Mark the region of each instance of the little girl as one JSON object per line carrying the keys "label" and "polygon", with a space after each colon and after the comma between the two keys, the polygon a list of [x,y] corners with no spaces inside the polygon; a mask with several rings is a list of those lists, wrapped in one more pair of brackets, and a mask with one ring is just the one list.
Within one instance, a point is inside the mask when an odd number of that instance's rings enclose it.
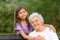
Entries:
{"label": "little girl", "polygon": [[28,14],[27,10],[23,7],[20,7],[16,9],[15,19],[16,19],[15,27],[16,33],[22,37],[23,39],[24,40],[32,38],[27,35],[31,32],[32,32],[32,28],[30,24],[29,23],[27,18]]}

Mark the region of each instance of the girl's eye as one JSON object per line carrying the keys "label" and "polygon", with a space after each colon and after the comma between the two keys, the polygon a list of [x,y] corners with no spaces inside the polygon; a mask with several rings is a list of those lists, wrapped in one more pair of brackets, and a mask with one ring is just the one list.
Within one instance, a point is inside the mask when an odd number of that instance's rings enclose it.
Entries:
{"label": "girl's eye", "polygon": [[22,14],[22,12],[18,13],[21,14]]}
{"label": "girl's eye", "polygon": [[26,13],[26,11],[23,11],[23,13]]}
{"label": "girl's eye", "polygon": [[25,13],[25,12],[26,11],[22,12]]}

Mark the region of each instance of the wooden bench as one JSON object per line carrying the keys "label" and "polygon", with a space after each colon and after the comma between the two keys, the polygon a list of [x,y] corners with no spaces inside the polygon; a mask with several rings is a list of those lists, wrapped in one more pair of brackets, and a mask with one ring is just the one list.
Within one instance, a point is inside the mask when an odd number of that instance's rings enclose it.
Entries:
{"label": "wooden bench", "polygon": [[[21,40],[23,39],[19,36],[15,34],[3,34],[1,35],[0,33],[0,40]],[[60,35],[58,35],[58,36],[60,40]]]}
{"label": "wooden bench", "polygon": [[23,39],[19,36],[15,34],[0,34],[0,40],[21,40]]}

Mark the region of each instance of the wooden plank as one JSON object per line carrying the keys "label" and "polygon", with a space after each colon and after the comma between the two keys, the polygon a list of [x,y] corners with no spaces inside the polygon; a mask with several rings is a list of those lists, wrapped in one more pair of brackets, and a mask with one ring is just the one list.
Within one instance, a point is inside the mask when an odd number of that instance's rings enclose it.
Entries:
{"label": "wooden plank", "polygon": [[[10,35],[4,34],[6,35],[0,35],[0,40],[22,40],[22,38],[20,36],[16,35]],[[60,40],[60,35],[58,35],[58,36]]]}

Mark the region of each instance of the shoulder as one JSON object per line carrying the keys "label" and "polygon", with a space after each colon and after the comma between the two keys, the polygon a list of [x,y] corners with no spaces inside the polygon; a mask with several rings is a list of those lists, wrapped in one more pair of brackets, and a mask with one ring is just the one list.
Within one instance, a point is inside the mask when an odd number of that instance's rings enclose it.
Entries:
{"label": "shoulder", "polygon": [[46,24],[44,25],[51,28],[49,29],[52,29],[55,33],[56,31],[56,30],[54,26],[50,24]]}
{"label": "shoulder", "polygon": [[47,31],[49,31],[52,30],[48,27],[47,26],[45,30]]}
{"label": "shoulder", "polygon": [[55,32],[49,27],[47,27],[46,30],[51,34],[55,34],[57,32]]}
{"label": "shoulder", "polygon": [[49,27],[46,27],[45,32],[50,33],[54,31]]}
{"label": "shoulder", "polygon": [[22,30],[22,28],[19,23],[16,23],[15,30]]}
{"label": "shoulder", "polygon": [[47,27],[45,33],[46,31],[47,35],[53,36],[57,35],[56,32],[55,32],[49,27]]}
{"label": "shoulder", "polygon": [[35,31],[35,30],[31,32],[30,31],[29,36],[34,35]]}
{"label": "shoulder", "polygon": [[19,26],[19,23],[14,24],[17,26]]}
{"label": "shoulder", "polygon": [[20,27],[20,24],[18,23],[17,22],[15,27],[18,28]]}

